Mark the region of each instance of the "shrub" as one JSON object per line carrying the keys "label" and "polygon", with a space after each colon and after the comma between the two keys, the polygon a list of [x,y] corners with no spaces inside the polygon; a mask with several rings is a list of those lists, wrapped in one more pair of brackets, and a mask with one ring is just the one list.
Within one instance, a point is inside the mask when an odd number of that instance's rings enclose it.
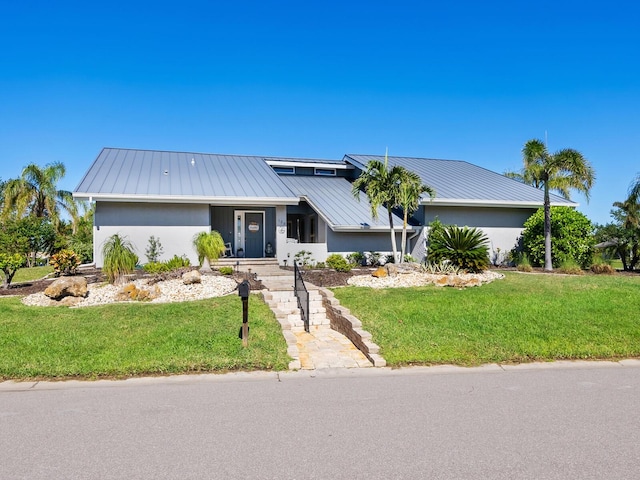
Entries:
{"label": "shrub", "polygon": [[318,269],[322,269],[326,268],[326,266],[325,262],[317,262],[314,266],[314,268]]}
{"label": "shrub", "polygon": [[533,269],[527,255],[525,254],[521,254],[519,259],[517,260],[516,264],[516,268],[518,271],[527,272],[531,272],[534,270]]}
{"label": "shrub", "polygon": [[366,264],[366,258],[363,252],[354,252],[347,255],[346,258],[349,263],[353,265],[358,266],[365,264]]}
{"label": "shrub", "polygon": [[225,245],[220,233],[214,230],[215,231],[207,232],[203,231],[195,235],[193,240],[193,244],[198,255],[199,266],[202,266],[205,257],[209,263],[216,261],[225,251]]}
{"label": "shrub", "polygon": [[377,267],[382,265],[384,262],[383,260],[381,264],[381,255],[380,253],[371,251],[372,252],[367,252],[365,255],[367,260],[367,264],[373,267]]}
{"label": "shrub", "polygon": [[409,254],[405,254],[403,260],[405,261],[403,262],[413,263],[417,263],[417,261],[414,257]]}
{"label": "shrub", "polygon": [[305,267],[309,267],[311,263],[312,260],[310,251],[303,250],[299,250],[294,256],[294,259],[296,263],[300,266]]}
{"label": "shrub", "polygon": [[458,274],[460,269],[457,265],[452,264],[449,260],[444,260],[438,263],[427,262],[423,267],[423,271],[427,273],[434,274]]}
{"label": "shrub", "polygon": [[610,265],[606,263],[597,263],[591,266],[591,271],[595,274],[600,274],[611,275],[615,273],[615,269]]}
{"label": "shrub", "polygon": [[154,261],[156,262],[150,262],[146,264],[142,267],[145,272],[153,275],[164,272],[168,271],[169,269],[166,262],[160,262]]}
{"label": "shrub", "polygon": [[488,240],[485,234],[480,230],[476,228],[463,227],[461,228],[454,225],[432,230],[429,236],[430,243],[428,260],[436,263],[447,260],[465,270],[473,272],[479,272],[485,270],[489,266],[488,247]]}
{"label": "shrub", "polygon": [[561,273],[572,275],[583,275],[584,272],[578,263],[574,260],[570,258],[565,258],[557,270]]}
{"label": "shrub", "polygon": [[334,269],[339,272],[349,272],[352,267],[342,255],[338,254],[332,254],[326,259],[326,263],[329,267]]}
{"label": "shrub", "polygon": [[54,268],[54,273],[56,277],[62,275],[75,275],[81,263],[80,257],[73,250],[64,249],[51,256],[49,264]]}
{"label": "shrub", "polygon": [[233,273],[233,267],[229,266],[224,266],[219,268],[219,272],[223,275],[232,275]]}
{"label": "shrub", "polygon": [[[587,268],[591,265],[595,241],[592,224],[585,215],[570,207],[551,207],[552,262],[554,267],[559,267],[565,258],[572,258],[583,268]],[[542,266],[544,262],[544,211],[542,207],[525,222],[522,237],[522,248],[534,266]]]}
{"label": "shrub", "polygon": [[138,257],[133,251],[133,246],[129,241],[117,234],[114,234],[106,240],[103,246],[103,260],[104,264],[103,269],[110,283],[115,283],[120,281],[124,275],[129,274],[133,272],[138,261]]}
{"label": "shrub", "polygon": [[147,248],[145,251],[145,255],[149,263],[154,263],[158,262],[158,259],[163,252],[163,248],[161,244],[159,239],[152,235],[149,239]]}
{"label": "shrub", "polygon": [[171,271],[190,266],[190,260],[184,255],[180,257],[175,254],[172,258],[165,262],[168,271]]}

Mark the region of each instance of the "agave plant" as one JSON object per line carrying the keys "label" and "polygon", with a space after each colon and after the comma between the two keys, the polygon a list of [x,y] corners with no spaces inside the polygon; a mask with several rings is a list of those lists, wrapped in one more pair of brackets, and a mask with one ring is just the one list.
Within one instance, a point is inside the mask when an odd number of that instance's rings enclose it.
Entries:
{"label": "agave plant", "polygon": [[461,228],[454,225],[436,229],[433,231],[429,238],[429,242],[428,261],[432,263],[439,263],[445,260],[449,260],[453,264],[464,270],[475,272],[479,272],[488,268],[489,264],[489,258],[488,239],[482,231],[476,228],[463,227]]}
{"label": "agave plant", "polygon": [[134,253],[132,244],[124,237],[114,234],[106,240],[103,246],[103,271],[106,275],[109,283],[119,283],[124,276],[133,272],[138,262],[138,256]]}

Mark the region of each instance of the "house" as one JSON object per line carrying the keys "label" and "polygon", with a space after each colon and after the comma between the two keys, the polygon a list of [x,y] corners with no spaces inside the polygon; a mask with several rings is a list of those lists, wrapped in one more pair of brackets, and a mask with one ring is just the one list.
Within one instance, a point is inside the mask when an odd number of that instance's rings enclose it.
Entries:
{"label": "house", "polygon": [[[201,231],[218,230],[229,247],[229,254],[246,258],[276,257],[281,264],[292,259],[300,250],[306,250],[315,261],[324,261],[331,252],[345,254],[356,251],[390,252],[390,234],[386,210],[380,207],[376,221],[372,218],[370,204],[363,193],[358,201],[351,193],[351,185],[372,158],[383,161],[384,157],[346,154],[342,160],[327,160],[104,148],[90,167],[73,193],[75,198],[95,202],[94,233],[94,258],[97,266],[102,266],[102,246],[107,238],[116,233],[127,236],[143,262],[150,235],[159,238],[163,248],[163,259],[185,255],[195,264],[197,256],[192,246],[192,238]],[[543,204],[542,191],[467,162],[421,158],[388,157],[390,165],[401,165],[419,174],[424,182],[436,190],[435,199],[424,198],[411,220],[408,251],[416,258],[424,257],[426,225],[437,217],[444,223],[479,227],[489,236],[492,252],[508,251],[515,245],[525,220]],[[571,201],[552,195],[552,205],[578,206]],[[402,220],[399,214],[393,214],[399,245]]]}

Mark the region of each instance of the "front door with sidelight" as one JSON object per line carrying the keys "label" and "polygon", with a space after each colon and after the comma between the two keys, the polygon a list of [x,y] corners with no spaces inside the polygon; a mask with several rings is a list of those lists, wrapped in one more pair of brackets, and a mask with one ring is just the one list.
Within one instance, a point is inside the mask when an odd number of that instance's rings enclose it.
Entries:
{"label": "front door with sidelight", "polygon": [[243,212],[243,228],[245,257],[250,258],[260,258],[264,256],[264,212]]}

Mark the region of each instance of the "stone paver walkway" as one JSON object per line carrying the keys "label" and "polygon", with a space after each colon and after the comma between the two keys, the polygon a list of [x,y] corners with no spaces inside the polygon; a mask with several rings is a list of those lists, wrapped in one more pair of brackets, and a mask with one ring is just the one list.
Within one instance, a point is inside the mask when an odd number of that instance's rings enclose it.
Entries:
{"label": "stone paver walkway", "polygon": [[360,350],[357,349],[349,339],[327,326],[312,326],[309,333],[303,331],[294,333],[297,339],[297,344],[299,351],[299,357],[302,369],[345,368],[372,367],[371,363]]}
{"label": "stone paver walkway", "polygon": [[[292,368],[310,369],[341,368],[361,368],[373,366],[370,360],[359,350],[345,336],[334,330],[328,325],[310,325],[310,333],[298,328],[293,328],[288,332],[283,324],[283,333],[289,344],[289,351],[295,359],[296,352],[300,363],[294,362]],[[293,291],[293,272],[281,269],[274,265],[252,265],[251,270],[270,292]],[[306,286],[310,291],[318,288],[310,284]]]}

